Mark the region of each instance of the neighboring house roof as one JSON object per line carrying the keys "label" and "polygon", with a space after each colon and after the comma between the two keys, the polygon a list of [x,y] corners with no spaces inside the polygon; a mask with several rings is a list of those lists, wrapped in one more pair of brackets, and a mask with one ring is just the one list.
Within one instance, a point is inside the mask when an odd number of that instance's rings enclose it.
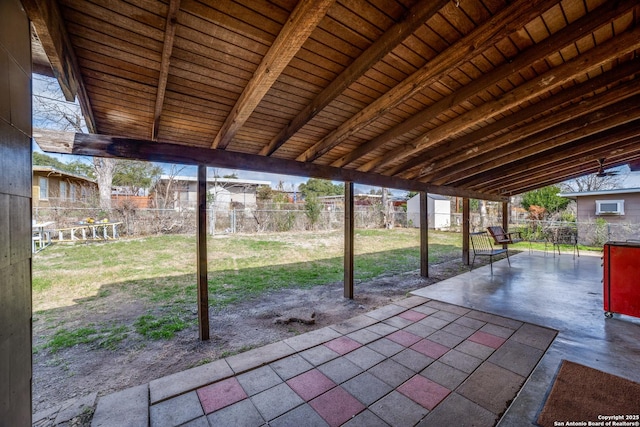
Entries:
{"label": "neighboring house roof", "polygon": [[[233,178],[211,177],[207,177],[207,182],[212,183],[216,182],[221,183],[231,184],[246,185],[246,184],[253,185],[266,185],[270,186],[272,182],[268,181],[257,180],[237,179]],[[195,176],[176,176],[172,177],[168,175],[161,175],[160,180],[168,180],[172,178],[174,181],[178,181],[197,182],[198,178]]]}
{"label": "neighboring house roof", "polygon": [[[430,199],[435,200],[450,200],[445,196],[439,195],[437,194],[427,193],[427,197]],[[421,195],[417,194],[410,199],[408,200],[411,200],[415,198],[419,198],[419,196]]]}
{"label": "neighboring house roof", "polygon": [[574,199],[578,197],[591,196],[602,196],[623,194],[640,193],[640,188],[628,188],[624,189],[603,190],[597,191],[575,192],[559,193],[558,196],[570,198]]}
{"label": "neighboring house roof", "polygon": [[85,181],[96,184],[96,181],[87,177],[81,175],[68,172],[60,170],[54,167],[50,166],[33,165],[32,168],[33,172],[40,172],[45,173],[49,176],[67,177]]}

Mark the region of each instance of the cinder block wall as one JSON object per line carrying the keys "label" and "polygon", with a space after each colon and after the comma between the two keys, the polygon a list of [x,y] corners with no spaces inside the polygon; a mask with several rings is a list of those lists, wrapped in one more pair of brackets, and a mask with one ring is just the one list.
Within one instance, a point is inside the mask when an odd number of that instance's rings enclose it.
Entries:
{"label": "cinder block wall", "polygon": [[20,0],[0,0],[0,426],[31,426],[31,420],[31,244],[31,75],[30,25]]}

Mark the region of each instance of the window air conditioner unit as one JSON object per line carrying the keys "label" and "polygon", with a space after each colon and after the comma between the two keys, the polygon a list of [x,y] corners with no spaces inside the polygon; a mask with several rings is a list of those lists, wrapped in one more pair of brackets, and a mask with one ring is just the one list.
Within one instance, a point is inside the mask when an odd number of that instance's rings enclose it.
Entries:
{"label": "window air conditioner unit", "polygon": [[624,215],[624,200],[596,200],[596,215]]}

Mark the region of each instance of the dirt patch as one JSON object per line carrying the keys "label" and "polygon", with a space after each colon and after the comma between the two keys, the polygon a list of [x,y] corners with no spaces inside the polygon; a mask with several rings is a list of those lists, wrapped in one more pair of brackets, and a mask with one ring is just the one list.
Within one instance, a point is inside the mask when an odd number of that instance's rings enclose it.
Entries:
{"label": "dirt patch", "polygon": [[[343,299],[342,282],[305,289],[290,289],[264,294],[257,298],[210,312],[211,339],[206,342],[199,342],[196,325],[192,325],[169,340],[150,340],[126,342],[114,349],[82,344],[53,353],[42,346],[37,337],[47,328],[55,327],[42,318],[34,322],[34,348],[41,348],[33,356],[33,410],[37,412],[53,407],[69,399],[95,392],[100,396],[140,384],[224,357],[336,323],[369,311],[406,296],[408,292],[456,275],[469,269],[458,258],[430,266],[430,278],[421,278],[418,271],[392,276],[381,276],[376,279],[356,284],[354,300]],[[118,300],[118,294],[109,295],[109,301],[88,305],[81,304],[66,308],[58,315],[68,319],[107,319],[120,314],[113,314],[113,308],[118,307],[119,312],[136,309],[135,302]],[[275,319],[309,307],[315,312],[313,325],[302,322],[275,323]],[[192,308],[195,315],[195,304]]]}

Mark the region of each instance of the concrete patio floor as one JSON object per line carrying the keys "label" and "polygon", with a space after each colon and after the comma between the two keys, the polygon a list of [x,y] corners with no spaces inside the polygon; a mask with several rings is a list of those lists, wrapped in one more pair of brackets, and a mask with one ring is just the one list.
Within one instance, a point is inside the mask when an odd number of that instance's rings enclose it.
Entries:
{"label": "concrete patio floor", "polygon": [[605,319],[603,310],[602,261],[600,256],[585,254],[575,258],[570,254],[554,255],[539,253],[527,254],[523,253],[511,258],[511,269],[503,260],[494,265],[494,276],[490,275],[487,269],[464,274],[419,290],[413,294],[504,316],[557,330],[558,335],[498,425],[503,426],[519,426],[534,425],[562,360],[566,359],[640,383],[640,319],[628,316],[614,315],[613,319]]}
{"label": "concrete patio floor", "polygon": [[535,253],[513,256],[510,268],[505,260],[494,263],[494,274],[485,266],[419,290],[410,297],[344,322],[204,365],[100,398],[93,419],[93,426],[212,426],[221,425],[322,426],[495,425],[533,425],[562,359],[570,360],[640,382],[640,319],[619,316],[606,320],[603,314],[600,257],[557,255]]}

